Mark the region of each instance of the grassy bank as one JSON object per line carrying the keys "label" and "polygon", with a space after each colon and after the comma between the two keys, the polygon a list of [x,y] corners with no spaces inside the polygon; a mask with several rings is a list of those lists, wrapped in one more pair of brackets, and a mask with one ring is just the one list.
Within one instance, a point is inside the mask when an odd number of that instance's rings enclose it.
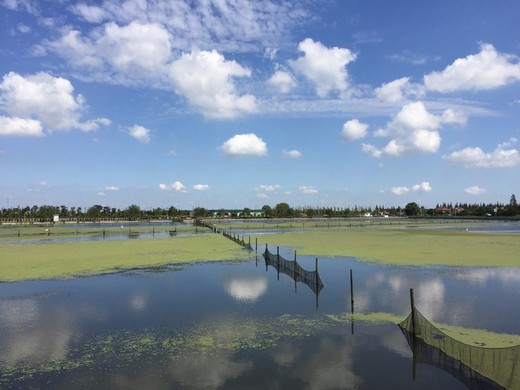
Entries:
{"label": "grassy bank", "polygon": [[484,233],[423,228],[421,229],[340,229],[320,230],[267,235],[262,236],[258,239],[271,245],[287,246],[298,250],[300,254],[320,256],[351,256],[366,260],[406,265],[444,265],[520,267],[520,234],[506,234]]}
{"label": "grassy bank", "polygon": [[190,236],[169,238],[80,242],[49,244],[0,244],[0,282],[34,279],[62,278],[114,272],[118,270],[199,261],[212,261],[247,258],[248,254],[236,244],[222,236],[208,233]]}

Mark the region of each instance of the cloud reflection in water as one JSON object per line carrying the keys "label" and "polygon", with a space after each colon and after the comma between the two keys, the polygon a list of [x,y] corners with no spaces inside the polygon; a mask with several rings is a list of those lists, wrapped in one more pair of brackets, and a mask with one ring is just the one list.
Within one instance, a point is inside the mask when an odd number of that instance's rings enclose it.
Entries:
{"label": "cloud reflection in water", "polygon": [[224,282],[225,286],[224,286],[229,295],[234,299],[242,303],[252,303],[256,301],[264,294],[267,289],[268,283],[267,278],[259,276],[257,277],[253,276],[249,277],[240,276],[242,277],[231,277]]}

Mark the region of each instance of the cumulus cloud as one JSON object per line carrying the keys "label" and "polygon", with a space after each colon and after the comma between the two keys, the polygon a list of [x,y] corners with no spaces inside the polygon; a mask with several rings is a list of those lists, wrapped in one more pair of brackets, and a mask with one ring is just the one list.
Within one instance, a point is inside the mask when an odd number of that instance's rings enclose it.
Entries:
{"label": "cumulus cloud", "polygon": [[25,136],[40,137],[44,135],[42,126],[40,121],[31,119],[25,119],[17,117],[10,117],[0,116],[0,136]]}
{"label": "cumulus cloud", "polygon": [[294,88],[295,88],[297,84],[295,80],[291,74],[285,71],[278,70],[268,79],[268,84],[274,87],[282,93],[286,93],[290,92]]}
{"label": "cumulus cloud", "polygon": [[209,185],[205,184],[197,184],[193,186],[193,189],[199,191],[204,191],[209,189]]}
{"label": "cumulus cloud", "polygon": [[52,131],[65,131],[74,128],[86,131],[96,130],[100,125],[109,125],[110,121],[104,117],[85,122],[81,121],[82,114],[86,109],[86,102],[82,95],[74,95],[74,89],[70,81],[60,77],[54,77],[49,74],[42,72],[24,77],[14,72],[4,75],[0,88],[0,100],[1,108],[9,114],[10,118],[4,117],[3,121],[6,126],[5,132],[20,135],[42,135],[42,128],[46,128]]}
{"label": "cumulus cloud", "polygon": [[516,166],[520,164],[520,151],[512,146],[518,142],[517,138],[512,138],[508,141],[498,145],[493,152],[489,153],[484,152],[480,147],[468,147],[461,150],[453,152],[447,155],[443,156],[443,158],[457,164],[460,164],[467,168],[508,168]]}
{"label": "cumulus cloud", "polygon": [[389,191],[395,195],[403,195],[412,192],[416,193],[419,192],[424,192],[426,193],[432,191],[432,187],[431,187],[430,183],[425,181],[426,182],[421,182],[420,184],[416,184],[411,187],[402,186],[394,187],[392,187]]}
{"label": "cumulus cloud", "polygon": [[232,78],[250,76],[251,71],[241,66],[235,61],[226,61],[224,56],[213,50],[211,51],[195,51],[183,54],[181,58],[172,63],[170,69],[170,77],[176,91],[187,99],[193,105],[199,108],[205,116],[212,118],[233,118],[243,113],[250,113],[256,111],[256,98],[252,95],[247,94],[241,96],[236,93]]}
{"label": "cumulus cloud", "polygon": [[464,192],[470,195],[472,195],[476,196],[482,194],[486,192],[485,188],[482,188],[478,186],[471,186],[464,189]]}
{"label": "cumulus cloud", "polygon": [[424,83],[427,89],[439,92],[450,92],[466,90],[484,90],[491,89],[509,84],[516,81],[520,80],[520,64],[517,57],[510,55],[497,52],[493,45],[489,44],[481,44],[481,50],[478,54],[470,55],[464,58],[457,59],[450,65],[440,72],[433,72],[424,76]]}
{"label": "cumulus cloud", "polygon": [[325,47],[321,42],[316,42],[309,37],[299,43],[298,49],[305,54],[296,60],[290,62],[292,68],[303,75],[315,84],[317,93],[319,97],[323,98],[333,91],[337,91],[342,95],[346,95],[349,87],[348,78],[348,74],[346,68],[348,64],[356,59],[356,55],[346,48],[340,48],[336,47],[330,48]]}
{"label": "cumulus cloud", "polygon": [[348,121],[343,124],[343,128],[341,134],[342,137],[346,140],[355,140],[363,138],[367,135],[367,130],[369,126],[367,124],[361,123],[358,119],[354,119]]}
{"label": "cumulus cloud", "polygon": [[104,188],[106,189],[104,190],[109,191],[118,191],[119,189],[118,187],[114,186],[109,186]]}
{"label": "cumulus cloud", "polygon": [[404,77],[384,84],[380,87],[375,89],[375,94],[378,99],[383,102],[394,103],[402,100],[404,95],[404,91],[410,87],[409,79],[408,77]]}
{"label": "cumulus cloud", "polygon": [[121,27],[114,23],[109,23],[104,26],[104,33],[100,39],[96,42],[97,51],[115,70],[138,75],[142,77],[150,73],[162,73],[164,67],[169,60],[171,49],[171,39],[167,30],[163,27],[157,24],[151,23],[146,24],[137,22],[133,22],[125,26]]}
{"label": "cumulus cloud", "polygon": [[446,110],[440,115],[435,115],[428,112],[425,106],[422,102],[418,101],[404,105],[400,112],[388,123],[386,128],[380,129],[374,135],[391,139],[385,146],[381,148],[368,144],[363,145],[363,151],[370,154],[374,157],[380,157],[384,155],[397,156],[418,153],[434,153],[438,151],[441,141],[439,130],[443,124],[464,124],[466,120],[466,114],[450,109]]}
{"label": "cumulus cloud", "polygon": [[234,136],[225,142],[220,148],[223,152],[225,154],[229,156],[263,156],[267,154],[267,144],[260,138],[254,134],[250,133],[251,134],[238,134]]}
{"label": "cumulus cloud", "polygon": [[283,156],[286,158],[297,159],[301,157],[302,157],[302,153],[300,151],[296,150],[283,150]]}
{"label": "cumulus cloud", "polygon": [[177,181],[171,184],[159,184],[159,188],[162,190],[171,191],[171,190],[179,192],[185,192],[186,188],[180,181]]}
{"label": "cumulus cloud", "polygon": [[[144,23],[133,20],[130,24],[121,26],[113,22],[107,23],[92,36],[83,37],[80,31],[72,29],[62,29],[59,40],[43,42],[42,48],[58,55],[68,61],[72,66],[94,71],[104,82],[109,78],[111,82],[126,85],[140,84],[144,82],[151,83],[164,79],[171,54],[172,46],[172,39],[169,32],[162,26],[156,23]],[[93,10],[97,7],[89,7]]]}
{"label": "cumulus cloud", "polygon": [[141,143],[147,144],[150,140],[150,130],[142,126],[138,125],[131,126],[128,130],[129,135],[137,140]]}
{"label": "cumulus cloud", "polygon": [[298,189],[301,193],[306,194],[317,194],[318,192],[319,191],[312,186],[299,186]]}

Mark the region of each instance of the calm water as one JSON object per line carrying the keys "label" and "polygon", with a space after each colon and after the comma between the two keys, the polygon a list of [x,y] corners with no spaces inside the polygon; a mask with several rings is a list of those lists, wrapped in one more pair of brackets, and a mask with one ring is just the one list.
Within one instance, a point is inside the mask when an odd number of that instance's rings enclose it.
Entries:
{"label": "calm water", "polygon": [[[220,263],[195,264],[60,281],[40,281],[0,284],[0,388],[119,388],[332,389],[341,388],[364,389],[466,389],[459,380],[438,368],[422,364],[417,365],[416,379],[412,380],[412,352],[397,325],[330,320],[328,314],[342,314],[351,312],[349,270],[354,270],[354,312],[359,313],[388,313],[404,317],[409,313],[409,289],[414,287],[416,305],[426,317],[439,322],[520,335],[520,269],[474,268],[429,268],[386,266],[362,263],[350,258],[320,258],[319,263],[320,276],[325,286],[317,296],[303,283],[295,284],[291,278],[270,267],[266,270],[263,258],[252,255],[249,261]],[[305,269],[314,270],[314,258],[299,257],[298,261]],[[290,250],[282,249],[282,255],[292,259]]]}

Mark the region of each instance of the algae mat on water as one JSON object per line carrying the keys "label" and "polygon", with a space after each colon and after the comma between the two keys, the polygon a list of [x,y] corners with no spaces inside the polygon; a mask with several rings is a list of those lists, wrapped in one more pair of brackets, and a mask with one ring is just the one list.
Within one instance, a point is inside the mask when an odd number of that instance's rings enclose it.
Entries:
{"label": "algae mat on water", "polygon": [[44,244],[0,244],[0,282],[36,279],[64,278],[114,272],[120,270],[201,261],[216,261],[248,258],[248,252],[236,244],[222,236],[209,233],[183,237],[150,239],[123,240]]}
{"label": "algae mat on water", "polygon": [[[378,313],[360,314],[341,313],[312,316],[292,315],[283,315],[279,317],[258,319],[253,318],[239,319],[228,318],[222,322],[213,321],[196,324],[189,328],[181,331],[167,328],[149,328],[132,331],[122,330],[98,336],[91,340],[69,348],[65,356],[48,359],[33,359],[10,362],[3,360],[0,352],[0,385],[28,380],[40,374],[66,373],[74,370],[104,366],[105,370],[114,367],[132,367],[137,362],[143,361],[156,364],[167,362],[178,362],[188,356],[197,356],[217,359],[224,353],[235,353],[276,348],[286,342],[295,343],[335,328],[344,333],[345,326],[355,321],[356,325],[380,326],[399,323],[404,318],[390,313]],[[465,335],[463,342],[480,346],[495,347],[507,347],[520,344],[520,336],[493,333],[482,330],[458,328],[439,324],[438,326],[449,334],[458,335]]]}
{"label": "algae mat on water", "polygon": [[443,265],[520,267],[520,234],[504,234],[449,230],[445,229],[379,228],[366,228],[364,229],[341,229],[319,230],[275,234],[262,236],[262,240],[267,240],[269,245],[287,246],[298,250],[300,254],[320,256],[351,256],[366,260],[406,265]]}

